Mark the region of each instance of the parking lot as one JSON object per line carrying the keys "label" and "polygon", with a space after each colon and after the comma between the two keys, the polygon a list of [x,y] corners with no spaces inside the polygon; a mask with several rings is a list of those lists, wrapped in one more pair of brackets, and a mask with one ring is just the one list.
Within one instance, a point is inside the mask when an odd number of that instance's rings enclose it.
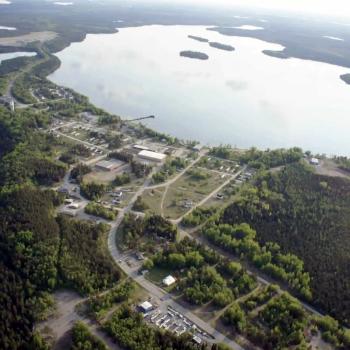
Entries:
{"label": "parking lot", "polygon": [[168,330],[174,333],[178,336],[186,332],[193,334],[193,340],[199,344],[207,340],[211,337],[204,331],[200,329],[197,325],[192,322],[179,312],[170,306],[162,305],[158,307],[158,305],[154,304],[154,309],[151,311],[144,314],[144,320],[149,323],[153,325],[163,329]]}

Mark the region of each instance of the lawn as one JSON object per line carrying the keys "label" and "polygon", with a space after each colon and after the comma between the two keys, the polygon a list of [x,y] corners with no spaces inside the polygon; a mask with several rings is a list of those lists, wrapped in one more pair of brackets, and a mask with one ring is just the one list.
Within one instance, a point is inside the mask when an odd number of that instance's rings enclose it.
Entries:
{"label": "lawn", "polygon": [[191,171],[187,172],[182,176],[173,184],[170,186],[164,202],[164,216],[173,219],[177,218],[189,211],[190,208],[184,207],[184,202],[192,202],[192,205],[196,204],[227,180],[227,177],[222,177],[220,174],[194,167],[190,170],[197,172],[204,176],[198,178],[192,175]]}
{"label": "lawn", "polygon": [[174,271],[170,268],[166,268],[154,267],[146,274],[147,279],[148,279],[152,282],[157,285],[162,285],[162,280],[173,272]]}
{"label": "lawn", "polygon": [[160,207],[162,196],[164,192],[164,188],[156,188],[158,189],[144,191],[142,198],[143,200],[149,208],[147,211],[148,212],[152,213],[161,214],[161,209]]}

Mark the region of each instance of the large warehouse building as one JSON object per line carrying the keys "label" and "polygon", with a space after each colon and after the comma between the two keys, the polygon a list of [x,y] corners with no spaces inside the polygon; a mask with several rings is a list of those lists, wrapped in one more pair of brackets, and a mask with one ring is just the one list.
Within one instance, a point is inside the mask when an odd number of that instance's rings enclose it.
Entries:
{"label": "large warehouse building", "polygon": [[149,160],[155,162],[160,162],[166,158],[166,155],[162,153],[155,152],[147,150],[142,150],[142,151],[138,153],[138,156],[143,159]]}

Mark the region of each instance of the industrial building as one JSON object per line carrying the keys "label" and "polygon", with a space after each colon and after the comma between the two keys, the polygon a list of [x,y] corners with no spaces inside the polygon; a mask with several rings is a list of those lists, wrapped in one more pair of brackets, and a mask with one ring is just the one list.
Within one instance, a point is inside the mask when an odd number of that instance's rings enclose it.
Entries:
{"label": "industrial building", "polygon": [[163,161],[166,157],[166,155],[162,153],[155,152],[147,150],[142,150],[142,151],[138,153],[138,157],[144,159],[155,162],[159,162]]}
{"label": "industrial building", "polygon": [[119,160],[103,160],[95,164],[96,168],[97,168],[104,171],[110,171],[118,169],[118,168],[124,164],[125,163]]}

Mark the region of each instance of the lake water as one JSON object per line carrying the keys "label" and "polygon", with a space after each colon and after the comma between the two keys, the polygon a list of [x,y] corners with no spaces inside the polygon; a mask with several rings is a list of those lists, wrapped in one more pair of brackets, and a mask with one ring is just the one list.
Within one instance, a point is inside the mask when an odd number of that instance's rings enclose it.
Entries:
{"label": "lake water", "polygon": [[25,56],[29,57],[37,55],[35,54],[37,53],[29,52],[15,52],[11,53],[0,53],[0,65],[2,61],[11,59],[19,57]]}
{"label": "lake water", "polygon": [[[340,80],[339,75],[347,73],[347,69],[322,63],[295,59],[283,60],[264,55],[261,50],[283,50],[281,46],[249,38],[223,36],[202,26],[145,26],[136,28],[123,28],[117,34],[88,35],[84,42],[74,44],[57,54],[62,62],[61,67],[49,77],[54,82],[70,87],[86,95],[98,106],[124,117],[138,117],[154,114],[157,118],[147,123],[153,128],[185,139],[195,139],[204,144],[228,144],[244,147],[256,146],[263,148],[299,146],[316,152],[350,155],[350,87]],[[220,50],[186,37],[189,35],[201,36],[210,40],[234,46],[236,50],[232,52]],[[203,61],[178,56],[182,50],[200,51],[209,55],[209,60]]]}

